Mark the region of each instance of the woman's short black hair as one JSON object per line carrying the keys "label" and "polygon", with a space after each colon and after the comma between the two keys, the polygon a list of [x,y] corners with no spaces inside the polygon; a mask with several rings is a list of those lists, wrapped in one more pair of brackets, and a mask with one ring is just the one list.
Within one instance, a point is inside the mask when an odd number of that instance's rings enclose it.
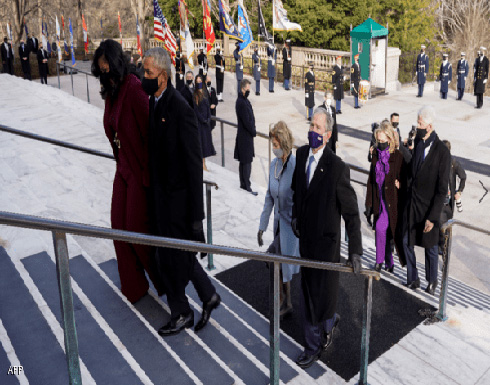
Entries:
{"label": "woman's short black hair", "polygon": [[129,72],[129,57],[123,52],[122,47],[117,41],[110,39],[106,39],[100,43],[99,47],[95,51],[91,68],[92,73],[95,77],[100,78],[102,73],[98,62],[101,57],[105,58],[109,65],[109,77],[113,82],[103,82],[101,78],[102,87],[101,94],[104,99],[109,94],[111,98],[115,98],[124,79]]}

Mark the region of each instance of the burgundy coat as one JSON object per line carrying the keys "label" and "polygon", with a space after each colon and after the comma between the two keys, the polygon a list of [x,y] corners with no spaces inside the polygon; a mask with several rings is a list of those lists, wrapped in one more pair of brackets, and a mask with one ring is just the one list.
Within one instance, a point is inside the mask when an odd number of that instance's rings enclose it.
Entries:
{"label": "burgundy coat", "polygon": [[[403,267],[407,263],[402,244],[402,227],[403,211],[405,206],[406,194],[406,166],[403,156],[399,150],[395,150],[395,152],[390,154],[389,163],[389,171],[385,178],[384,189],[385,201],[389,217],[390,229],[394,239],[395,245],[400,262]],[[366,202],[366,207],[372,207],[374,216],[373,229],[379,216],[380,201],[379,190],[376,180],[375,167],[378,160],[378,151],[374,149],[367,185]],[[396,189],[395,180],[400,181],[400,189]]]}

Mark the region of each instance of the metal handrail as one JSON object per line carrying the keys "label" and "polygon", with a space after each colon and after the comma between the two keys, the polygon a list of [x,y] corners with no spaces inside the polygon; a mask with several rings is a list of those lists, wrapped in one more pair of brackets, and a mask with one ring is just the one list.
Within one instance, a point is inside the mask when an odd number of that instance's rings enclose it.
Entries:
{"label": "metal handrail", "polygon": [[[259,252],[238,248],[203,244],[199,242],[148,235],[134,232],[92,226],[84,224],[41,218],[33,216],[4,212],[0,212],[0,224],[24,228],[34,229],[52,232],[56,259],[57,275],[61,299],[61,307],[68,371],[71,384],[81,384],[81,377],[71,283],[69,268],[69,257],[66,237],[66,233],[83,236],[122,241],[150,246],[171,248],[195,252],[205,252],[238,257],[267,262],[273,264],[271,271],[273,281],[270,299],[274,309],[271,313],[270,344],[270,382],[275,385],[279,385],[280,348],[279,344],[280,296],[280,263],[287,263],[312,268],[349,273],[353,273],[353,268],[337,263],[322,262],[313,260]],[[380,280],[380,273],[374,270],[364,269],[359,273],[366,278],[365,291],[365,302],[363,308],[363,327],[361,345],[361,353],[360,384],[367,384],[367,373],[370,329],[372,302],[372,279]]]}
{"label": "metal handrail", "polygon": [[72,89],[72,96],[74,96],[74,87],[73,74],[73,70],[77,70],[76,71],[86,75],[86,83],[87,101],[90,105],[90,97],[88,81],[88,77],[90,76],[95,77],[92,73],[81,70],[72,66],[66,65],[65,63],[57,62],[56,65],[58,82],[58,86],[59,90],[61,88],[60,75],[60,67],[63,66],[64,68],[68,68],[70,69],[70,73]]}

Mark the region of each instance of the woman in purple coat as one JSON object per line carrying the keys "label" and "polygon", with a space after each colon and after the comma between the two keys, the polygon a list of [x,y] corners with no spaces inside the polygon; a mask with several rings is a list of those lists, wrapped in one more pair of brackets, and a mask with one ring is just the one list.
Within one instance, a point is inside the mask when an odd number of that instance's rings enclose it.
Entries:
{"label": "woman in purple coat", "polygon": [[[375,270],[380,271],[384,260],[386,270],[392,273],[394,267],[392,251],[392,241],[395,245],[402,267],[406,264],[405,256],[403,251],[400,227],[397,214],[403,212],[406,184],[405,164],[401,152],[396,149],[396,134],[388,120],[384,120],[379,128],[375,130],[376,148],[373,152],[373,156],[367,185],[366,204],[366,214],[368,223],[372,223],[376,233],[376,257]],[[373,214],[375,221],[370,221]]]}
{"label": "woman in purple coat", "polygon": [[216,152],[212,141],[211,128],[210,124],[211,120],[211,116],[210,107],[208,99],[204,97],[203,90],[203,80],[199,74],[195,79],[195,87],[193,95],[193,101],[194,109],[198,122],[198,128],[200,136],[202,156],[203,160],[203,170],[208,171],[205,162],[205,158],[216,155]]}

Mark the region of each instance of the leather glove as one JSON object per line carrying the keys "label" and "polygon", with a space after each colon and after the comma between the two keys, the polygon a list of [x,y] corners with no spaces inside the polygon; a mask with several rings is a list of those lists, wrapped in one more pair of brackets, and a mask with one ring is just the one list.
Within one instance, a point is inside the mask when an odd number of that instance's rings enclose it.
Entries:
{"label": "leather glove", "polygon": [[300,235],[299,230],[297,226],[297,218],[293,218],[291,222],[292,229],[294,234],[297,238],[300,238]]}
{"label": "leather glove", "polygon": [[[206,242],[204,234],[202,221],[194,221],[192,225],[192,239],[195,241],[199,242],[206,243]],[[200,254],[200,258],[203,259],[208,254],[205,252],[201,252]]]}
{"label": "leather glove", "polygon": [[372,220],[373,210],[371,206],[366,206],[366,211],[365,209],[364,214],[366,217],[367,222],[370,226],[371,228],[373,225]]}
{"label": "leather glove", "polygon": [[355,275],[359,275],[361,271],[361,267],[362,267],[360,255],[356,254],[352,254],[349,258],[350,259],[346,262],[346,266],[348,267],[352,267]]}
{"label": "leather glove", "polygon": [[262,247],[263,245],[263,231],[261,230],[259,230],[257,234],[257,239],[259,247]]}

